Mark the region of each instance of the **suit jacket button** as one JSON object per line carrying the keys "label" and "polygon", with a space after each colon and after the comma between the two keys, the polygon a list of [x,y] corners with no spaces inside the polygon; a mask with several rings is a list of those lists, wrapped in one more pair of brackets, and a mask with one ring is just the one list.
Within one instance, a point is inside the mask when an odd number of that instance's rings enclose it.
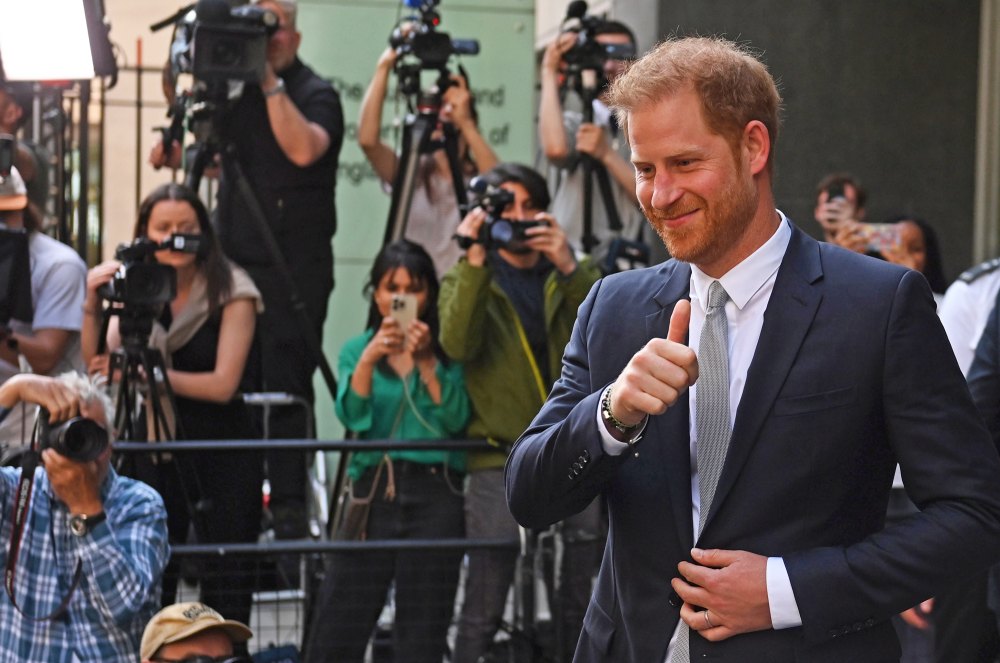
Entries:
{"label": "suit jacket button", "polygon": [[590,455],[588,450],[584,450],[583,453],[583,457],[588,460],[590,459]]}
{"label": "suit jacket button", "polygon": [[578,462],[574,462],[572,466],[574,470],[580,470],[582,467],[582,465]]}

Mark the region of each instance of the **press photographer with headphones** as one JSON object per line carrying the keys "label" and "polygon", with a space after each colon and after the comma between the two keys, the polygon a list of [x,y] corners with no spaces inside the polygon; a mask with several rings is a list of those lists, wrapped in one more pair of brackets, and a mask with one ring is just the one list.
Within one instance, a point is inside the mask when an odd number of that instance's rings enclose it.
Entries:
{"label": "press photographer with headphones", "polygon": [[5,565],[7,582],[0,600],[0,663],[22,663],[26,661],[79,661],[83,663],[132,663],[137,660],[142,629],[158,607],[160,579],[168,556],[166,515],[161,498],[145,484],[118,475],[109,465],[111,435],[106,432],[112,415],[111,404],[100,385],[76,373],[67,373],[57,378],[26,374],[16,375],[0,385],[0,421],[18,402],[41,405],[54,425],[78,415],[87,421],[73,423],[90,427],[92,455],[77,459],[72,446],[53,444],[51,435],[39,435],[42,467],[31,469],[37,456],[33,450],[22,471],[0,467],[0,561]]}
{"label": "press photographer with headphones", "polygon": [[[173,266],[177,280],[176,295],[156,318],[148,343],[163,353],[168,381],[176,396],[176,438],[204,440],[259,438],[246,406],[237,394],[244,380],[255,381],[244,373],[253,339],[256,316],[261,307],[259,293],[247,274],[223,256],[203,204],[191,190],[176,184],[164,184],[150,192],[140,207],[134,235],[159,244],[177,233],[201,239],[197,254],[161,249],[152,256],[156,263]],[[259,452],[213,452],[153,458],[152,454],[134,454],[134,475],[157,489],[166,501],[172,542],[184,542],[192,519],[200,542],[255,542],[260,524],[263,459]],[[248,562],[210,560],[201,579],[202,599],[242,621],[249,620],[253,570]],[[107,261],[88,272],[82,336],[83,356],[92,371],[107,371],[108,354],[99,354],[102,288],[111,281],[119,267],[118,261]],[[111,316],[106,337],[108,353],[122,347],[118,316]],[[171,571],[164,580],[165,600],[172,603],[177,577]]]}

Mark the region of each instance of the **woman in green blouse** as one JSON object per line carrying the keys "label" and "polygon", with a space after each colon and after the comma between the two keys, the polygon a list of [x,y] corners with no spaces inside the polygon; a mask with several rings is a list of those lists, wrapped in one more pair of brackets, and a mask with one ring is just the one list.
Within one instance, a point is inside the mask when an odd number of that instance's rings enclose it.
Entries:
{"label": "woman in green blouse", "polygon": [[[366,289],[372,296],[366,331],[346,343],[339,357],[339,384],[335,412],[346,428],[367,439],[442,439],[461,435],[470,413],[461,366],[448,361],[438,345],[437,293],[438,284],[432,259],[420,245],[403,239],[383,247],[373,265]],[[440,663],[446,649],[446,633],[451,620],[462,551],[429,551],[335,554],[317,599],[317,608],[306,651],[306,661],[361,661],[394,580],[395,611],[393,647],[397,661],[424,661]],[[462,485],[466,454],[455,451],[372,451],[353,453],[348,468],[354,497],[373,498],[363,536],[368,539],[403,539],[460,538],[464,536]]]}

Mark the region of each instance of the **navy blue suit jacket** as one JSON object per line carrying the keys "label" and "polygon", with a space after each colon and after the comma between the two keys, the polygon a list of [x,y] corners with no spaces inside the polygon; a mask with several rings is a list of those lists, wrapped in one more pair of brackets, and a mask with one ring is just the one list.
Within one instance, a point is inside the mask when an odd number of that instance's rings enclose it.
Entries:
{"label": "navy blue suit jacket", "polygon": [[[976,411],[938,318],[930,290],[921,274],[812,240],[795,227],[778,273],[736,417],[726,463],[698,547],[744,550],[784,559],[804,625],[797,628],[749,633],[716,644],[692,635],[692,660],[775,663],[899,660],[899,646],[888,617],[936,593],[956,574],[982,568],[1000,556],[1000,459]],[[604,453],[596,423],[599,395],[650,338],[666,336],[674,304],[689,294],[690,266],[670,260],[657,267],[610,276],[597,283],[582,306],[563,361],[563,371],[543,409],[513,449],[507,465],[507,496],[513,516],[526,527],[544,527],[582,509],[600,493],[608,499],[611,531],[576,655],[576,661],[661,663],[680,613],[669,583],[692,546],[688,395],[660,416],[651,417],[643,439],[634,449],[617,457]],[[895,462],[899,461],[908,493],[922,513],[891,528],[882,530]]]}

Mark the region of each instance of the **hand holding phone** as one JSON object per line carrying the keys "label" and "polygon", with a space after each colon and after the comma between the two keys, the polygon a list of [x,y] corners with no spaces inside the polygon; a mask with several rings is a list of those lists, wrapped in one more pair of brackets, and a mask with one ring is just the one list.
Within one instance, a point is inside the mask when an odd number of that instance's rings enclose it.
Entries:
{"label": "hand holding phone", "polygon": [[417,299],[415,294],[393,294],[391,300],[389,316],[396,320],[401,330],[405,333],[411,322],[417,318]]}

